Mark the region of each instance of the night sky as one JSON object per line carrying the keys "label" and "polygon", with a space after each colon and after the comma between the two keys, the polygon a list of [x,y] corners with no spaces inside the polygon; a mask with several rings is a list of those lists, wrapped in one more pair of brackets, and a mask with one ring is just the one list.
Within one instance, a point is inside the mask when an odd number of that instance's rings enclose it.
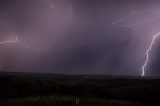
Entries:
{"label": "night sky", "polygon": [[[0,61],[1,71],[17,72],[30,72],[51,73],[74,74],[93,74],[116,75],[125,75],[140,76],[142,72],[141,67],[144,63],[146,56],[145,52],[148,48],[154,35],[160,32],[160,0],[151,0],[0,0],[0,41],[3,41],[12,39],[16,36],[18,36],[19,40],[31,47],[40,51],[36,51],[26,48],[19,44],[0,45]],[[160,38],[157,38],[149,55],[149,61],[146,70],[146,76],[153,75],[160,75]]]}

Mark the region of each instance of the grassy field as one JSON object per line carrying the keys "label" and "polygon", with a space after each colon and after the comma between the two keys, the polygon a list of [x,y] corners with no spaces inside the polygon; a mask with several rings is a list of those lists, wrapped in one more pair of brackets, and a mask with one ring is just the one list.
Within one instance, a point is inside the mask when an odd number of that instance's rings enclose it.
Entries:
{"label": "grassy field", "polygon": [[17,99],[13,99],[5,100],[0,102],[1,106],[45,106],[62,105],[74,105],[72,106],[77,105],[99,105],[103,106],[101,105],[110,106],[140,106],[142,105],[126,101],[110,100],[109,101],[103,98],[102,99],[98,98],[86,98],[70,97],[59,97],[51,96],[47,96],[45,97],[32,97]]}

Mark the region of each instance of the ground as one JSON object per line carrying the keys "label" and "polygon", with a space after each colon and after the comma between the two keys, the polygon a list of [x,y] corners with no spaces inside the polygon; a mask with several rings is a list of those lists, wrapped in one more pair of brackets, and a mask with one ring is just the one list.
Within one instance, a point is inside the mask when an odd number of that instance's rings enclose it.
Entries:
{"label": "ground", "polygon": [[87,75],[64,75],[50,74],[16,73],[0,73],[0,85],[1,83],[0,92],[0,102],[1,106],[42,106],[65,105],[94,105],[117,106],[154,106],[159,106],[160,104],[159,100],[160,92],[160,78],[143,78],[139,77],[119,76],[109,76]]}

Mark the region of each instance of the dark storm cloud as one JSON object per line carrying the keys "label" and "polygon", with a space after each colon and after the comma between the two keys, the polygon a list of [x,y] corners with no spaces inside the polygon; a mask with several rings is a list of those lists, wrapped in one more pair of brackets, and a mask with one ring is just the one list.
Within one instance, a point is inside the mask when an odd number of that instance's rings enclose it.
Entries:
{"label": "dark storm cloud", "polygon": [[[16,63],[24,66],[21,70],[40,72],[62,73],[69,74],[103,74],[126,75],[140,75],[140,68],[144,61],[144,53],[146,49],[153,34],[157,33],[159,24],[155,21],[151,22],[149,21],[145,22],[144,19],[151,19],[158,16],[153,12],[157,12],[159,8],[159,1],[139,0],[0,0],[0,40],[2,41],[8,37],[18,35],[22,41],[35,48],[41,49],[44,52],[39,52],[32,54],[33,56],[28,55],[28,52],[22,53],[17,52],[17,54],[21,54],[23,58],[20,59],[21,63]],[[133,13],[138,15],[132,16],[126,20],[123,21],[121,18],[129,15]],[[144,22],[142,24],[132,27],[128,25],[138,23]],[[33,59],[25,61],[24,57],[29,57]]]}

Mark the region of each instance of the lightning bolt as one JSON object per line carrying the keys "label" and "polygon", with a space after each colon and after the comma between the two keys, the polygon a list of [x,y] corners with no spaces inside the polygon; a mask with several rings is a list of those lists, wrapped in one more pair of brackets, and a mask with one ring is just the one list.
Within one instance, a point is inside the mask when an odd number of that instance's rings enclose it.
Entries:
{"label": "lightning bolt", "polygon": [[0,44],[6,44],[18,42],[18,37],[16,36],[17,37],[13,40],[4,41],[0,42]]}
{"label": "lightning bolt", "polygon": [[144,76],[145,74],[146,68],[148,64],[149,60],[149,54],[152,49],[152,47],[155,41],[160,34],[160,32],[158,33],[152,37],[152,40],[150,44],[148,49],[147,49],[145,53],[146,55],[146,59],[144,63],[141,68],[142,70],[142,75],[140,76]]}
{"label": "lightning bolt", "polygon": [[16,36],[14,40],[9,40],[0,42],[1,46],[3,44],[5,44],[18,43],[22,45],[26,48],[28,48],[35,51],[40,51],[37,49],[31,48],[30,46],[24,43],[18,39],[18,36]]}
{"label": "lightning bolt", "polygon": [[[125,17],[119,19],[119,20],[112,22],[112,25],[117,25],[116,28],[117,27],[131,27],[129,28],[133,27],[138,26],[147,22],[150,22],[155,21],[160,19],[160,11],[151,11],[155,16],[156,14],[156,16],[152,18],[144,19],[143,21],[137,22],[133,24],[129,25],[118,25],[116,24],[120,24],[118,23],[123,22],[127,20],[132,16],[133,17],[135,15],[139,15],[137,14],[129,15]],[[149,56],[151,51],[152,51],[152,47],[156,39],[160,36],[160,32],[159,32],[153,36],[151,40],[151,42],[148,48],[145,52],[146,58],[143,65],[141,67],[142,72],[141,75],[142,77],[145,76],[146,73],[145,72],[147,69],[148,64],[149,60]]]}
{"label": "lightning bolt", "polygon": [[132,14],[130,15],[129,15],[125,17],[123,17],[111,23],[113,25],[114,25],[120,22],[124,21],[128,19],[132,16],[135,16]]}
{"label": "lightning bolt", "polygon": [[143,19],[145,20],[138,22],[133,23],[135,24],[124,24],[126,25],[122,24],[123,25],[120,24],[119,26],[119,23],[124,22],[127,20],[128,20],[133,17],[138,15],[139,14],[144,12],[131,13],[133,14],[128,15],[117,20],[111,23],[111,25],[116,25],[116,27],[135,27],[139,25],[143,24],[147,22],[155,21],[160,19],[160,11],[147,10],[149,11],[147,12],[150,12],[154,14],[155,15],[157,15],[153,18]]}

